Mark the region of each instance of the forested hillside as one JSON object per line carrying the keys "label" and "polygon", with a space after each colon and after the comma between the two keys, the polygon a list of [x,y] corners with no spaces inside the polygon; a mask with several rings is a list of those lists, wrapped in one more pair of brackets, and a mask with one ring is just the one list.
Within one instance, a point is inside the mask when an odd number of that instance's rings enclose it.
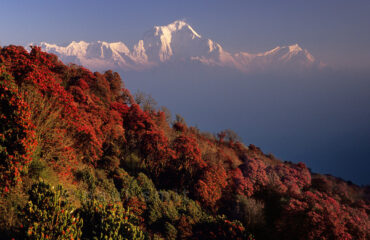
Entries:
{"label": "forested hillside", "polygon": [[214,135],[187,125],[184,119],[178,116],[173,122],[169,113],[155,108],[145,99],[135,98],[123,87],[121,77],[115,72],[94,73],[80,66],[64,64],[54,55],[43,52],[36,46],[28,53],[23,47],[7,46],[0,49],[0,239],[273,239],[370,239],[369,203],[369,187],[361,187],[332,176],[312,173],[304,163],[283,162],[253,145],[245,146],[234,132],[226,130]]}

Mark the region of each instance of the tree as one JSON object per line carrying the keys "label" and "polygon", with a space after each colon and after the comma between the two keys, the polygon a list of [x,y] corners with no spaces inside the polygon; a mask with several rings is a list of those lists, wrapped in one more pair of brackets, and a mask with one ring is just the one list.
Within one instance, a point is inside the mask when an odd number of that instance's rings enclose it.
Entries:
{"label": "tree", "polygon": [[199,147],[194,137],[183,134],[180,134],[173,142],[172,147],[176,154],[176,158],[172,159],[170,163],[170,171],[175,175],[178,180],[176,183],[173,178],[170,180],[178,186],[181,186],[182,189],[186,189],[193,185],[193,183],[198,179],[201,172],[207,165],[205,161],[203,161]]}
{"label": "tree", "polygon": [[241,137],[236,133],[232,130],[230,129],[226,129],[217,134],[219,138],[219,141],[222,142],[225,140],[230,142],[231,143],[237,142],[241,142]]}
{"label": "tree", "polygon": [[37,144],[35,136],[34,126],[31,121],[31,115],[28,104],[24,100],[19,92],[18,88],[10,74],[9,74],[2,65],[0,68],[0,160],[0,181],[1,185],[0,190],[7,192],[9,191],[9,187],[16,185],[21,179],[21,173],[30,162],[34,150]]}
{"label": "tree", "polygon": [[216,205],[217,201],[221,199],[224,188],[227,186],[227,175],[225,170],[221,164],[216,164],[218,165],[213,165],[207,168],[204,172],[201,178],[200,178],[195,186],[195,197],[200,200],[203,205],[214,211],[216,210]]}
{"label": "tree", "polygon": [[149,112],[150,113],[155,111],[157,107],[157,103],[155,99],[150,95],[141,91],[137,91],[134,95],[134,98],[136,102],[145,112]]}
{"label": "tree", "polygon": [[110,84],[110,88],[112,95],[112,97],[118,97],[120,94],[121,90],[123,87],[122,79],[121,79],[120,75],[116,72],[114,72],[110,70],[109,70],[104,73],[104,76],[109,83]]}

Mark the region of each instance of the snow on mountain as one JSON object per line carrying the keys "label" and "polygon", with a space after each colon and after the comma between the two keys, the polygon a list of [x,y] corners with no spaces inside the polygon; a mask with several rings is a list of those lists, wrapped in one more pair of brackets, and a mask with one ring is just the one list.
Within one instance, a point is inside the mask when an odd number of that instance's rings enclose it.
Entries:
{"label": "snow on mountain", "polygon": [[111,43],[100,41],[88,43],[83,41],[77,42],[74,41],[65,47],[53,44],[49,44],[44,42],[40,43],[41,48],[48,52],[56,54],[64,63],[76,63],[95,70],[105,70],[110,68],[114,69],[121,68],[125,70],[139,70],[150,66],[145,55],[145,50],[140,42],[136,45],[135,45],[133,53],[130,50],[123,42],[117,42]]}
{"label": "snow on mountain", "polygon": [[270,69],[276,69],[288,66],[293,67],[311,67],[317,64],[316,60],[307,50],[303,49],[297,44],[289,46],[277,47],[271,50],[265,52],[254,54],[245,52],[241,52],[233,54],[224,50],[221,45],[215,42],[210,39],[204,38],[193,29],[190,25],[183,21],[178,20],[166,26],[156,26],[144,34],[143,39],[138,41],[131,49],[122,42],[118,42],[110,43],[102,41],[92,42],[73,42],[66,46],[60,46],[43,42],[39,44],[45,51],[56,54],[65,63],[73,62],[95,70],[103,70],[110,69],[127,71],[134,70],[134,71],[148,69],[166,62],[173,61],[196,61],[202,64],[212,66],[231,67],[247,73],[248,72]]}

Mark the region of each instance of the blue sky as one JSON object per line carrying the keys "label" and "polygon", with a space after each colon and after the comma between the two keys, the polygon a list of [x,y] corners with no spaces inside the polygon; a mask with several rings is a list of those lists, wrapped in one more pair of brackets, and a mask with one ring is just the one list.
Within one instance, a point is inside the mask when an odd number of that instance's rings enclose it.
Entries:
{"label": "blue sky", "polygon": [[66,0],[62,1],[50,0],[14,0],[0,2],[0,45],[45,41],[57,43],[67,43],[73,40],[79,40],[92,41],[96,40],[113,41],[123,41],[129,45],[141,38],[143,33],[154,25],[164,25],[178,19],[184,19],[194,27],[199,33],[220,43],[226,49],[230,51],[244,51],[253,52],[264,51],[279,45],[284,45],[298,43],[309,51],[317,58],[332,65],[354,68],[365,68],[370,66],[370,0],[358,0],[350,1],[344,0],[306,1],[302,0],[260,1],[235,0],[231,1],[210,0],[194,1],[153,0],[147,1],[91,0],[87,1],[77,0]]}

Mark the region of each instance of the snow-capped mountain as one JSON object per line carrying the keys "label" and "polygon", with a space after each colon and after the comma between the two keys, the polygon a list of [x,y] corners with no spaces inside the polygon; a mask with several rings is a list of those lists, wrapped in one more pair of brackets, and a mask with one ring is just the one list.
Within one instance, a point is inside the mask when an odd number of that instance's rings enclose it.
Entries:
{"label": "snow-capped mountain", "polygon": [[72,62],[96,70],[103,70],[110,69],[126,71],[135,70],[142,70],[154,67],[166,62],[177,61],[194,61],[205,65],[214,66],[229,67],[237,69],[243,72],[250,72],[262,70],[277,69],[284,67],[298,67],[305,68],[314,66],[318,64],[314,57],[306,50],[301,48],[298,44],[289,46],[277,47],[271,50],[265,52],[254,54],[245,52],[231,53],[224,50],[219,43],[203,37],[194,30],[190,25],[183,21],[176,21],[166,26],[156,26],[152,29],[144,34],[143,39],[138,41],[131,49],[122,42],[116,42],[110,43],[102,41],[92,42],[73,42],[66,46],[60,46],[43,42],[39,44],[45,51],[56,54],[66,63]]}

